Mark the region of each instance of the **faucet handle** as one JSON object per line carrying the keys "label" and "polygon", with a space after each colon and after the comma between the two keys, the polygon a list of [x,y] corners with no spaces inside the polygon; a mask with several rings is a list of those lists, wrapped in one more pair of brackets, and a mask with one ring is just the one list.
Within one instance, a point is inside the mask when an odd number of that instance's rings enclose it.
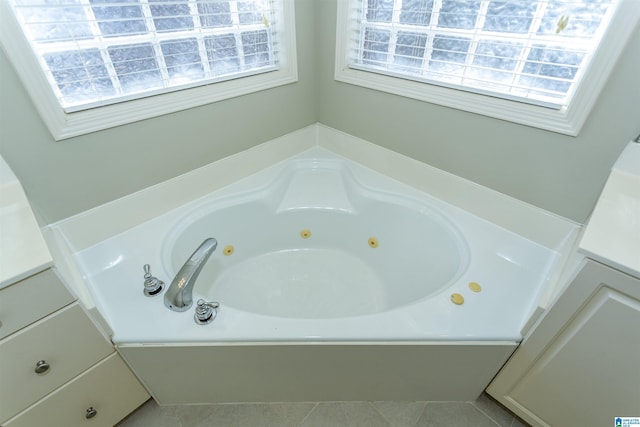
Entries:
{"label": "faucet handle", "polygon": [[207,302],[203,299],[199,299],[195,310],[194,319],[197,324],[202,325],[210,323],[214,320],[217,315],[217,308],[221,305],[217,302]]}
{"label": "faucet handle", "polygon": [[158,294],[163,290],[164,282],[155,277],[152,276],[150,270],[150,264],[145,264],[143,268],[145,273],[144,276],[144,295],[149,297],[154,296]]}

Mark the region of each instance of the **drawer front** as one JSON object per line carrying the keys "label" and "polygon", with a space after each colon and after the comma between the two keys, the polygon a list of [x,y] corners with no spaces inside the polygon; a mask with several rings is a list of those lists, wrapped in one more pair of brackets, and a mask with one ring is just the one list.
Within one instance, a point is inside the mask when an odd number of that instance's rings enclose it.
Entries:
{"label": "drawer front", "polygon": [[[49,395],[3,425],[7,427],[32,427],[37,426],[60,427],[111,427],[147,400],[149,395],[116,352],[106,359],[59,389]],[[96,412],[91,418],[86,417],[94,411]]]}
{"label": "drawer front", "polygon": [[4,338],[16,331],[36,321],[73,302],[74,298],[65,287],[53,270],[49,269],[0,290],[0,339]]}
{"label": "drawer front", "polygon": [[[112,345],[99,332],[78,304],[75,303],[14,334],[0,342],[0,422],[8,419],[82,372],[114,351]],[[41,366],[42,373],[36,373],[38,360],[50,365],[46,370]]]}

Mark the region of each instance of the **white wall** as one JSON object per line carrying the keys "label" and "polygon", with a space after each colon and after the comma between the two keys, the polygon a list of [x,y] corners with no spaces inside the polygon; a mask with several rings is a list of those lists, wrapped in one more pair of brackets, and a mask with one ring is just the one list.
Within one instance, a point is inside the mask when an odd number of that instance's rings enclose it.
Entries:
{"label": "white wall", "polygon": [[40,118],[25,90],[4,52],[0,51],[0,152],[22,183],[31,202],[43,222],[53,222],[162,181],[316,122],[315,104],[314,35],[313,4],[307,0],[296,0],[296,10],[299,82],[293,84],[240,97],[59,142],[55,142]]}
{"label": "white wall", "polygon": [[640,28],[636,31],[579,136],[574,138],[371,90],[333,81],[336,11],[336,0],[319,0],[316,5],[318,80],[318,121],[322,123],[388,148],[574,220],[583,222],[587,219],[604,184],[610,168],[626,143],[640,132]]}

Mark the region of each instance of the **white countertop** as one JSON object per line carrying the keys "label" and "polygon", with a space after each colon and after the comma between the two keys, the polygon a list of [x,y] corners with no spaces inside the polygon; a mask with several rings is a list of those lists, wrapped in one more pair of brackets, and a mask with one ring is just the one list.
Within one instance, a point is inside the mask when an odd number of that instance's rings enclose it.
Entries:
{"label": "white countertop", "polygon": [[625,149],[615,164],[588,223],[579,246],[582,253],[591,258],[604,263],[636,277],[640,277],[640,143],[630,142]]}
{"label": "white countertop", "polygon": [[53,263],[51,255],[41,233],[40,228],[34,216],[22,187],[17,178],[2,157],[0,157],[0,289],[49,267]]}

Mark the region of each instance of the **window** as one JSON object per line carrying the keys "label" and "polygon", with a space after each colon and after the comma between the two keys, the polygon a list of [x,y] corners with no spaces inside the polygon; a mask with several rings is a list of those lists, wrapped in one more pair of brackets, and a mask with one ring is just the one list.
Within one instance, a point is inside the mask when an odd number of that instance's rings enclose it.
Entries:
{"label": "window", "polygon": [[[53,135],[62,138],[215,101],[291,82],[296,80],[292,0],[11,0],[12,11],[6,4],[0,13],[9,12],[15,20],[4,17],[2,24],[11,27],[2,32],[2,42],[19,72],[36,64],[38,72],[27,76],[24,86],[42,88],[45,80],[49,86],[48,106],[41,108],[42,98],[38,94],[36,105],[48,115],[53,108],[52,99],[56,99],[58,112],[49,121],[63,120],[62,129],[54,123]],[[27,58],[19,53],[25,38],[36,55]],[[21,28],[24,37],[17,40],[9,33]],[[40,79],[36,86],[32,84],[31,78]],[[64,125],[75,122],[79,129]]]}
{"label": "window", "polygon": [[[336,79],[448,106],[573,135],[577,133],[609,71],[638,20],[638,12],[631,1],[619,0],[345,0],[340,4],[336,66]],[[599,45],[606,45],[606,49],[598,49]]]}

